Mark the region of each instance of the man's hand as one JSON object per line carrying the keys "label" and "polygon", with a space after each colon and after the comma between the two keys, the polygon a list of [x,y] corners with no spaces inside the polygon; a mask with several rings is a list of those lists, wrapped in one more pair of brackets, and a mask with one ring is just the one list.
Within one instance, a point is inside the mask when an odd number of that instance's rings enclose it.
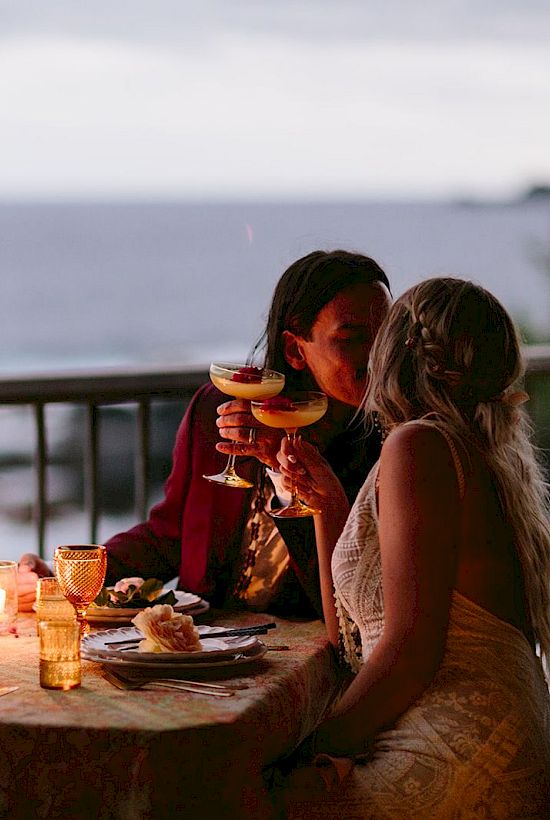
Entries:
{"label": "man's hand", "polygon": [[38,556],[30,553],[26,553],[20,558],[18,566],[18,609],[22,612],[27,612],[32,610],[32,606],[36,599],[36,585],[39,577],[47,577],[53,574],[51,568]]}
{"label": "man's hand", "polygon": [[240,456],[253,456],[274,469],[278,469],[277,455],[284,432],[276,429],[267,427],[256,420],[250,410],[250,402],[242,400],[233,400],[220,405],[217,409],[219,416],[217,420],[217,424],[221,436],[231,442],[220,442],[215,446],[218,451],[227,454],[235,453]]}

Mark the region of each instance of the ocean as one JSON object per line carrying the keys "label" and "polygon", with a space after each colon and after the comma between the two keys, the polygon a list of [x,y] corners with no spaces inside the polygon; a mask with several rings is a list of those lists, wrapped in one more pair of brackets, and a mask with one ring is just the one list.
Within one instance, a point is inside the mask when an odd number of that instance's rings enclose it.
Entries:
{"label": "ocean", "polygon": [[493,290],[519,321],[539,337],[550,333],[550,198],[506,204],[485,204],[444,202],[303,204],[299,203],[74,203],[0,204],[0,268],[2,281],[0,307],[0,373],[77,366],[161,362],[204,363],[215,357],[229,358],[246,353],[262,329],[273,288],[282,271],[295,259],[315,249],[347,248],[373,256],[387,272],[395,295],[422,278],[445,273],[473,279]]}
{"label": "ocean", "polygon": [[[275,282],[289,263],[315,249],[345,248],[372,255],[388,274],[395,296],[420,279],[436,275],[454,275],[472,279],[491,289],[504,303],[531,339],[550,339],[550,198],[503,203],[447,202],[225,203],[172,202],[128,203],[0,203],[0,375],[92,366],[175,363],[207,365],[211,359],[239,359],[245,356],[262,331]],[[17,558],[22,552],[36,550],[32,521],[33,478],[30,466],[34,432],[29,414],[15,408],[0,409],[0,558]],[[88,534],[80,503],[71,493],[76,475],[52,465],[48,478],[52,515],[47,532],[48,555],[57,543],[87,541]],[[107,510],[100,521],[100,540],[134,523],[131,509]],[[48,417],[49,434],[54,442],[64,440],[68,416],[62,408],[53,408]],[[154,490],[153,502],[163,492],[160,483]]]}

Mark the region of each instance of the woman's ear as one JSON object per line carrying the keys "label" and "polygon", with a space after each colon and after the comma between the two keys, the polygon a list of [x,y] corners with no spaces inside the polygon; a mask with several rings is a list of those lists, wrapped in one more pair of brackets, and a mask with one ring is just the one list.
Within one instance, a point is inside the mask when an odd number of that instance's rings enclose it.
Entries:
{"label": "woman's ear", "polygon": [[288,364],[295,370],[304,370],[307,364],[303,354],[300,338],[290,331],[286,330],[282,332],[283,346],[283,354]]}

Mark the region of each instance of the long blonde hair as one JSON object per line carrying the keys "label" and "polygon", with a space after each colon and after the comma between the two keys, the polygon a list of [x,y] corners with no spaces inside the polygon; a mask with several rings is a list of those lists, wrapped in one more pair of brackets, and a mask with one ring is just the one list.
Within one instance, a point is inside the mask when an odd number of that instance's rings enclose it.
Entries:
{"label": "long blonde hair", "polygon": [[510,527],[522,569],[526,603],[529,617],[543,656],[550,666],[550,513],[548,489],[531,440],[531,428],[527,414],[515,404],[513,390],[524,371],[518,336],[508,313],[493,295],[471,282],[450,278],[435,278],[424,281],[408,290],[394,303],[371,351],[369,367],[370,378],[363,405],[365,411],[376,413],[382,425],[387,428],[433,413],[450,433],[475,447],[485,461],[495,481],[504,517]]}

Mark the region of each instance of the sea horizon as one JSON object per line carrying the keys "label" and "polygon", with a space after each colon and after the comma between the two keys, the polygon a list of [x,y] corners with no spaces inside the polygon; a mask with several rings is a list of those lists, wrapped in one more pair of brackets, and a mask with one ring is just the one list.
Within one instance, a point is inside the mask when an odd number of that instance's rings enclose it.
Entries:
{"label": "sea horizon", "polygon": [[522,197],[515,200],[458,202],[449,200],[308,202],[172,200],[168,201],[0,201],[0,267],[3,279],[0,332],[0,373],[70,367],[119,366],[157,362],[191,364],[219,356],[246,355],[261,333],[274,286],[284,269],[295,259],[315,249],[345,248],[372,255],[387,272],[395,296],[420,279],[436,275],[453,275],[478,281],[500,298],[531,339],[550,337],[550,198]]}

